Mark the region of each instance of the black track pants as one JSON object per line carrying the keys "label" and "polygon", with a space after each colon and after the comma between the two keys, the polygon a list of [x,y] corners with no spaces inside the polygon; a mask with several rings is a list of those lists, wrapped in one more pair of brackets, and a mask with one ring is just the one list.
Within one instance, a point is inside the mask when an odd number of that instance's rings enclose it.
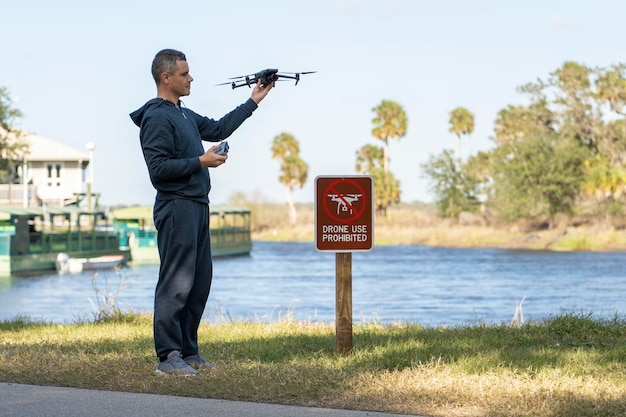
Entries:
{"label": "black track pants", "polygon": [[158,232],[158,246],[160,257],[160,271],[155,293],[154,316],[154,340],[157,356],[163,357],[173,350],[181,351],[184,356],[198,353],[197,331],[209,295],[212,278],[212,263],[209,226],[209,208],[207,204],[183,199],[155,201],[154,214],[155,225]]}

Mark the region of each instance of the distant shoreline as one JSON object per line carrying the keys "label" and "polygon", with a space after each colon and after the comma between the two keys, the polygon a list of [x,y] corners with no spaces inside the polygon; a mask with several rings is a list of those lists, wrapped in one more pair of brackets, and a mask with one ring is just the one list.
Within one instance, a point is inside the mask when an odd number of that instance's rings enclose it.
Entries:
{"label": "distant shoreline", "polygon": [[[578,226],[570,226],[575,222],[569,218],[558,223],[554,228],[532,226],[527,222],[493,224],[484,217],[476,214],[463,213],[459,219],[442,219],[436,216],[433,206],[423,205],[408,205],[390,208],[386,217],[376,217],[374,221],[374,245],[420,245],[437,247],[482,248],[493,248],[519,250],[581,251],[626,251],[626,228],[619,226],[579,219],[575,221]],[[297,205],[297,221],[294,227],[287,223],[288,215],[286,204],[258,203],[250,207],[252,212],[252,240],[295,242],[314,242],[314,232],[315,216],[313,204]]]}
{"label": "distant shoreline", "polygon": [[[480,248],[493,248],[519,250],[581,251],[626,251],[626,232],[610,229],[605,230],[592,227],[569,227],[546,230],[522,232],[505,228],[499,228],[483,226],[456,226],[450,226],[423,228],[417,228],[414,232],[415,240],[410,243],[431,246],[445,247]],[[390,238],[386,241],[391,244],[396,233],[382,230],[382,234],[389,234]]]}

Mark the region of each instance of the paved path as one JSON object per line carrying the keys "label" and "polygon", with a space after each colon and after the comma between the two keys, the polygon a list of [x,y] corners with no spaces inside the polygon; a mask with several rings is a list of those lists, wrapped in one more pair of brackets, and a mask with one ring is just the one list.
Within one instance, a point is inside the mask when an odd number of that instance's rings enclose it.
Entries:
{"label": "paved path", "polygon": [[164,416],[189,417],[327,417],[398,417],[398,414],[318,408],[291,406],[246,402],[158,395],[44,386],[40,386],[0,383],[0,417],[158,417]]}

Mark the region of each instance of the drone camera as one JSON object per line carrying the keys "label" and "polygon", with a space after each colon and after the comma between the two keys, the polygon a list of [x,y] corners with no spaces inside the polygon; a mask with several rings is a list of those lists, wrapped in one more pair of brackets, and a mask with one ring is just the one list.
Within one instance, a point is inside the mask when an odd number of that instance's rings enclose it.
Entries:
{"label": "drone camera", "polygon": [[261,79],[262,79],[263,84],[267,85],[276,81],[280,78],[279,77],[277,73],[267,73],[269,74],[264,74]]}

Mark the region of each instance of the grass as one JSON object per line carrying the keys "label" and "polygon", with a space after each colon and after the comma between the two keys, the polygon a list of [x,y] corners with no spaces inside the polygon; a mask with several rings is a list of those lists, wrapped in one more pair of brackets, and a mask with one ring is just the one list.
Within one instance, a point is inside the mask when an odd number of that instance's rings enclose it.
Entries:
{"label": "grass", "polygon": [[55,324],[35,322],[20,318],[0,323],[0,380],[7,382],[186,396],[436,416],[626,416],[626,322],[619,318],[598,319],[588,314],[571,313],[519,326],[474,324],[466,326],[425,328],[417,324],[394,324],[362,323],[354,326],[354,350],[348,354],[336,353],[334,325],[295,321],[287,319],[272,323],[242,322],[202,323],[200,330],[201,353],[222,368],[217,371],[206,371],[196,378],[163,377],[154,374],[156,360],[153,353],[151,316],[127,314],[94,323]]}
{"label": "grass", "polygon": [[612,250],[626,248],[626,235],[623,231],[611,230],[603,230],[592,233],[586,233],[583,229],[573,231],[562,238],[558,243],[554,245],[554,250],[573,251]]}

